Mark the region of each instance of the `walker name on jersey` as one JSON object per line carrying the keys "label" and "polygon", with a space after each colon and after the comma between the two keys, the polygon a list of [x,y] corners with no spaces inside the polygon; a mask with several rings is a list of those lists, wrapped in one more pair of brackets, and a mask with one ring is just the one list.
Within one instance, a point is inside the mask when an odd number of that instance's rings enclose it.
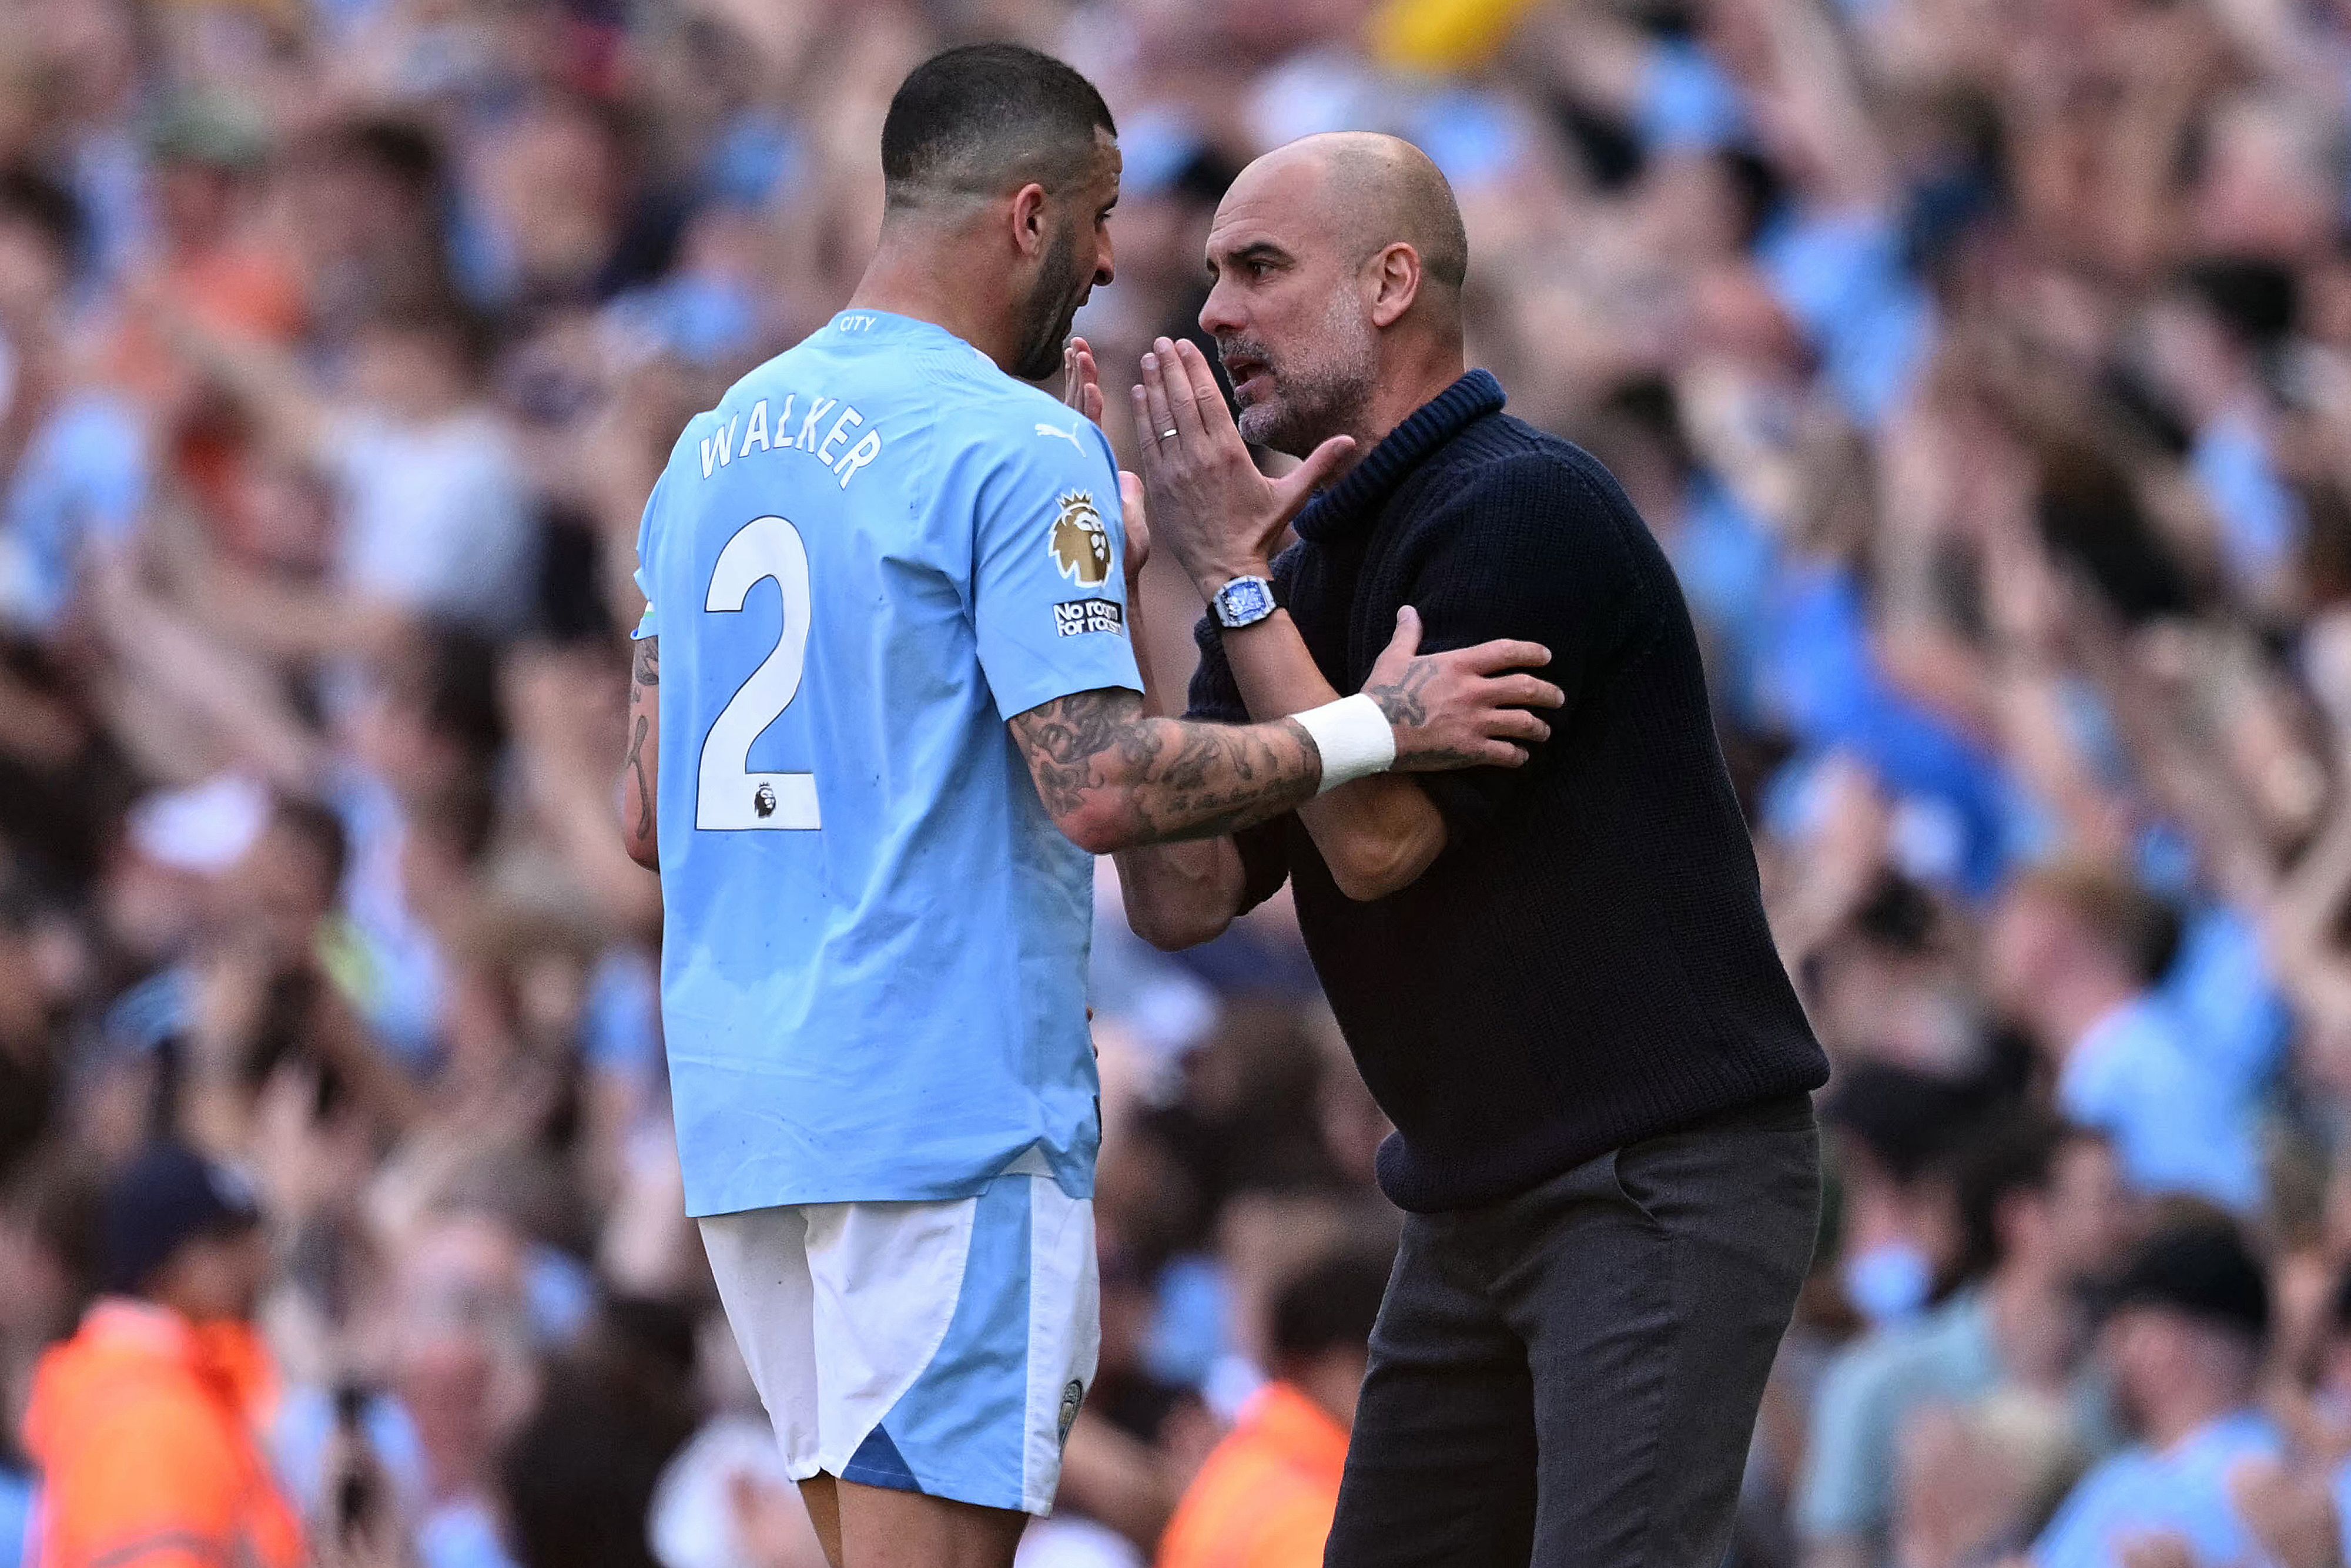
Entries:
{"label": "walker name on jersey", "polygon": [[826,465],[845,490],[856,473],[877,458],[884,444],[879,433],[869,430],[857,434],[865,422],[855,407],[841,405],[837,399],[811,395],[802,406],[796,393],[787,393],[771,413],[770,399],[759,398],[746,412],[738,409],[700,441],[701,468],[705,480],[735,461],[746,459],[753,453],[770,454],[796,450]]}
{"label": "walker name on jersey", "polygon": [[1115,601],[1094,598],[1057,603],[1052,607],[1059,636],[1066,637],[1097,632],[1118,634],[1123,632],[1123,610]]}

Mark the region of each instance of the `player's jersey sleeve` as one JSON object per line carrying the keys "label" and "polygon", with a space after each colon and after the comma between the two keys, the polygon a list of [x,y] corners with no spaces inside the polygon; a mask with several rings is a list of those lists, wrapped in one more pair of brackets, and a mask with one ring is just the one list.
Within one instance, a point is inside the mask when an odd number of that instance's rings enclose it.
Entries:
{"label": "player's jersey sleeve", "polygon": [[971,604],[978,656],[1000,716],[1007,719],[1062,696],[1101,688],[1143,689],[1126,624],[1123,528],[1114,468],[1101,432],[1071,413],[1061,425],[1010,419],[983,465],[975,509]]}
{"label": "player's jersey sleeve", "polygon": [[657,517],[668,482],[668,470],[665,466],[649,497],[642,516],[637,540],[638,564],[633,574],[634,580],[645,598],[645,608],[639,622],[632,633],[632,639],[641,640],[658,636],[660,630],[655,591],[650,573]]}

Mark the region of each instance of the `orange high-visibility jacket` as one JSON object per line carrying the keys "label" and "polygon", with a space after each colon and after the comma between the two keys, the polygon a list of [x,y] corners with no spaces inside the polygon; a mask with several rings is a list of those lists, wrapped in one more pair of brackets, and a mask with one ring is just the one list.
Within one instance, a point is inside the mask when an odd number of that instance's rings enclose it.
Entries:
{"label": "orange high-visibility jacket", "polygon": [[1279,1381],[1263,1389],[1246,1407],[1233,1431],[1213,1451],[1182,1500],[1162,1540],[1156,1568],[1320,1568],[1334,1514],[1349,1438],[1345,1430],[1301,1390]]}
{"label": "orange high-visibility jacket", "polygon": [[195,1326],[165,1308],[111,1298],[94,1306],[73,1338],[46,1354],[38,1366],[25,1424],[26,1447],[42,1472],[35,1527],[36,1568],[300,1568],[304,1556],[300,1519],[277,1485],[257,1433],[272,1385],[266,1351],[244,1325]]}

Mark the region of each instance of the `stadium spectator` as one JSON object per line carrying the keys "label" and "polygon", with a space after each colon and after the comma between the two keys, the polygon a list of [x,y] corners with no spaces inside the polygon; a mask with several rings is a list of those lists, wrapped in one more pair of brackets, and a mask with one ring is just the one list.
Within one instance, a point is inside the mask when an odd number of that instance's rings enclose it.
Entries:
{"label": "stadium spectator", "polygon": [[1984,1112],[1983,1085],[1865,1058],[1842,1074],[1822,1105],[1822,1120],[1835,1151],[1841,1184],[1840,1232],[1846,1252],[1841,1281],[1847,1301],[1868,1322],[1881,1327],[1903,1322],[1948,1292],[1969,1261],[1949,1156]]}
{"label": "stadium spectator", "polygon": [[2112,1152],[2102,1136],[2028,1115],[2011,1124],[1980,1128],[1942,1161],[1952,1186],[1961,1249],[1943,1299],[1916,1322],[1877,1331],[1843,1349],[1823,1376],[1813,1423],[1798,1518],[1812,1568],[1869,1563],[1883,1554],[1896,1498],[1896,1471],[1907,1430],[1918,1412],[1939,1406],[1964,1408],[2009,1392],[2053,1406],[2062,1413],[2058,1437],[2083,1452],[2111,1447],[2103,1390],[2086,1370],[2089,1336],[2080,1308],[2080,1291],[2110,1277],[2131,1241],[2132,1211],[2120,1186]]}
{"label": "stadium spectator", "polygon": [[2231,1081],[2183,1034],[2176,1014],[2152,989],[2178,949],[2178,919],[2160,902],[2123,877],[2099,868],[2063,866],[2028,872],[2006,893],[1991,933],[1990,981],[2048,1057],[2057,1075],[2056,1103],[2068,1117],[2110,1134],[2132,1183],[2144,1192],[2191,1194],[2244,1213],[2257,1207],[2263,1189],[2249,1100],[2252,1086]]}
{"label": "stadium spectator", "polygon": [[2086,1474],[2032,1551],[2038,1568],[2122,1568],[2136,1537],[2169,1534],[2184,1542],[2192,1562],[2220,1563],[2241,1559],[2255,1545],[2230,1483],[2244,1460],[2277,1458],[2284,1446],[2280,1429],[2254,1401],[2261,1357],[2271,1322],[2268,1288],[2258,1265],[2231,1224],[2212,1218],[2177,1223],[2148,1239],[2113,1288],[2103,1347],[2116,1393],[2138,1441]]}
{"label": "stadium spectator", "polygon": [[20,634],[53,632],[70,606],[79,564],[94,551],[123,549],[139,523],[148,485],[144,433],[132,406],[94,386],[76,361],[72,335],[72,288],[85,242],[82,213],[69,193],[38,173],[16,169],[0,176],[0,329],[6,333],[12,391],[8,412],[8,463],[0,512],[0,620]]}
{"label": "stadium spectator", "polygon": [[266,1272],[267,1247],[253,1197],[232,1174],[183,1147],[157,1144],[141,1152],[114,1180],[106,1196],[103,1220],[108,1289],[71,1339],[42,1360],[25,1419],[27,1443],[43,1476],[33,1529],[40,1568],[94,1568],[100,1563],[175,1568],[243,1559],[272,1568],[293,1568],[304,1561],[303,1524],[275,1479],[257,1431],[275,1393],[270,1356],[250,1322]]}
{"label": "stadium spectator", "polygon": [[458,303],[380,306],[359,328],[350,340],[347,401],[336,402],[291,359],[250,336],[233,337],[157,298],[150,306],[179,350],[236,401],[268,449],[288,462],[314,465],[336,490],[343,521],[329,581],[331,596],[281,593],[276,610],[282,643],[314,654],[382,639],[402,623],[436,619],[491,632],[516,631],[533,597],[538,543],[528,480],[509,426],[485,401],[481,331]]}
{"label": "stadium spectator", "polygon": [[339,1448],[363,1442],[386,1494],[371,1504],[410,1537],[421,1568],[507,1568],[496,1468],[502,1449],[537,1394],[538,1361],[530,1315],[526,1250],[507,1226],[486,1215],[451,1214],[428,1218],[400,1240],[379,1322],[364,1336],[383,1364],[365,1369],[381,1378],[382,1389],[360,1410],[357,1435],[337,1431],[336,1388],[291,1388],[270,1434],[280,1473],[310,1518],[327,1517],[352,1459]]}
{"label": "stadium spectator", "polygon": [[1301,1268],[1274,1302],[1269,1342],[1273,1381],[1253,1396],[1230,1431],[1205,1462],[1169,1522],[1156,1560],[1160,1568],[1312,1568],[1323,1559],[1372,1330],[1389,1270],[1389,1260],[1373,1254],[1339,1253]]}

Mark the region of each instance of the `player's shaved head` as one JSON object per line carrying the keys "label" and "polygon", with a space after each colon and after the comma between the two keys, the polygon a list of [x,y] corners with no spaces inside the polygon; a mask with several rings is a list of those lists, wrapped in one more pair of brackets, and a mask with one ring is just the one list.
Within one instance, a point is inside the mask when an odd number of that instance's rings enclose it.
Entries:
{"label": "player's shaved head", "polygon": [[1217,280],[1199,319],[1218,345],[1249,439],[1301,456],[1332,434],[1369,434],[1376,411],[1461,361],[1461,290],[1468,266],[1466,233],[1453,191],[1433,161],[1407,141],[1374,133],[1344,132],[1310,136],[1264,154],[1241,172],[1219,205],[1207,244],[1207,264]]}
{"label": "player's shaved head", "polygon": [[1121,168],[1113,121],[1102,96],[1080,72],[1045,54],[1013,44],[987,44],[951,49],[928,59],[909,74],[891,100],[881,135],[885,204],[880,247],[861,287],[869,304],[897,291],[984,350],[1011,374],[1034,381],[1058,371],[1071,322],[1092,289],[1113,277],[1108,218],[1116,202]]}
{"label": "player's shaved head", "polygon": [[893,212],[949,201],[999,196],[1033,181],[1056,193],[1091,170],[1105,137],[1115,137],[1115,125],[1102,95],[1081,73],[1048,55],[1013,44],[985,44],[949,49],[923,63],[904,79],[889,106],[881,139],[886,204]]}

